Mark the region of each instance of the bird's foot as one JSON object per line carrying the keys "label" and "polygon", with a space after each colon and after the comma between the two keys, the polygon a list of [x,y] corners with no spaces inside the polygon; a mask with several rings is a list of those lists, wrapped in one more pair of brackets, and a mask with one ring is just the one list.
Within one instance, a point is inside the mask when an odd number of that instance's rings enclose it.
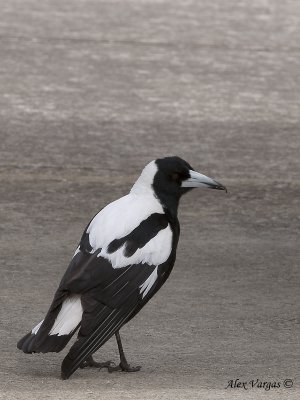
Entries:
{"label": "bird's foot", "polygon": [[118,366],[109,366],[107,371],[111,373],[117,371],[132,372],[136,372],[140,370],[141,368],[141,366],[132,367],[126,362],[122,362],[122,360]]}
{"label": "bird's foot", "polygon": [[101,362],[96,362],[93,358],[92,356],[89,356],[80,366],[81,369],[89,367],[100,368],[98,369],[107,368],[111,368],[115,367],[115,363],[111,361]]}

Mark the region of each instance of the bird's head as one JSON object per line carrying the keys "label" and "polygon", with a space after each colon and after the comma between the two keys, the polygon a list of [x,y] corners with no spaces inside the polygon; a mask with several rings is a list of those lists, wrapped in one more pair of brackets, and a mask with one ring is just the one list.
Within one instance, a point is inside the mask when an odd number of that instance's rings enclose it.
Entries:
{"label": "bird's head", "polygon": [[134,185],[131,191],[136,193],[149,192],[149,190],[154,191],[155,196],[160,200],[163,205],[167,206],[171,204],[173,205],[177,204],[181,196],[190,190],[197,187],[223,190],[227,191],[226,187],[214,180],[196,171],[184,160],[176,156],[172,156],[155,160],[146,165],[140,176]]}

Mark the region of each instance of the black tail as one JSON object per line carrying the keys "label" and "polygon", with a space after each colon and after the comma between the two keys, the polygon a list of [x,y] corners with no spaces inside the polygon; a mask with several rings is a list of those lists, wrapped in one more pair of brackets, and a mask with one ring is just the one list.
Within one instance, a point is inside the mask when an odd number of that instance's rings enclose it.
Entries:
{"label": "black tail", "polygon": [[97,350],[119,330],[133,310],[129,308],[124,308],[120,310],[112,309],[104,305],[102,305],[96,316],[95,314],[95,321],[97,321],[96,327],[88,335],[82,336],[80,330],[78,339],[71,348],[68,354],[63,361],[61,368],[61,375],[62,379],[68,379],[88,356],[92,354]]}
{"label": "black tail", "polygon": [[78,328],[80,324],[71,332],[67,334],[60,335],[56,334],[50,334],[51,328],[52,328],[59,313],[62,307],[62,304],[66,297],[64,293],[57,292],[52,303],[50,308],[44,320],[40,325],[41,326],[35,328],[18,341],[17,347],[25,353],[33,353],[60,352],[64,348]]}
{"label": "black tail", "polygon": [[19,341],[16,346],[25,353],[39,353],[56,352],[60,352],[67,344],[75,332],[75,331],[70,335],[64,335],[60,336],[56,335],[50,335],[46,334],[42,336],[34,334],[30,332],[21,339]]}

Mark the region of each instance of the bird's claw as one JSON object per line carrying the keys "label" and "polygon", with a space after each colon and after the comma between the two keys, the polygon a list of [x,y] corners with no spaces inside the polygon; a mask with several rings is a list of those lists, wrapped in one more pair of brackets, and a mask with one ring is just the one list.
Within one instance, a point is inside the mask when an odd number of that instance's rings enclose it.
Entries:
{"label": "bird's claw", "polygon": [[108,372],[111,373],[117,371],[132,372],[136,372],[140,370],[141,368],[141,366],[131,367],[129,364],[120,362],[120,364],[116,366],[111,367],[110,365],[108,368]]}
{"label": "bird's claw", "polygon": [[108,368],[115,366],[115,363],[109,360],[110,361],[102,362],[97,362],[93,359],[87,359],[89,360],[85,360],[80,366],[81,369],[89,367],[100,368],[98,369],[106,368],[110,369]]}

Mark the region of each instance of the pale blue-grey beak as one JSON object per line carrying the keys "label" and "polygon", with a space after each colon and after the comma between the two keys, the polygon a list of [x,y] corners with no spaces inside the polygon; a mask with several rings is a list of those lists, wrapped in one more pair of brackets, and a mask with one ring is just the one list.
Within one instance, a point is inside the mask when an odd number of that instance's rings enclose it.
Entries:
{"label": "pale blue-grey beak", "polygon": [[184,187],[190,188],[201,187],[213,189],[224,190],[227,192],[227,188],[218,182],[198,172],[191,170],[189,172],[191,177],[183,181],[181,186]]}

